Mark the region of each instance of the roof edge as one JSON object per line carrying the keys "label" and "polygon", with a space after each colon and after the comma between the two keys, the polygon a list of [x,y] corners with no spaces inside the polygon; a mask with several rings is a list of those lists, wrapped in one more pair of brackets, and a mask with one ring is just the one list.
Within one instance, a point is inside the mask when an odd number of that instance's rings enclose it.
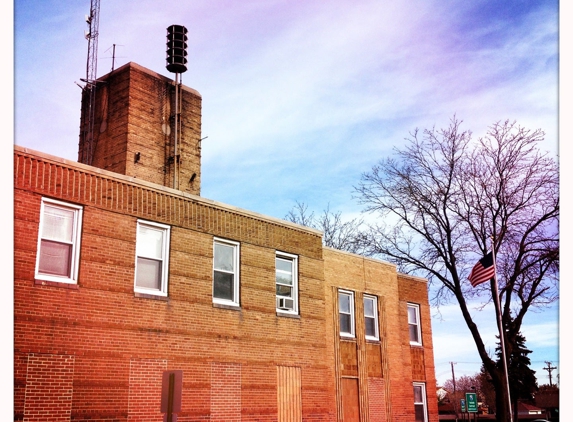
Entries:
{"label": "roof edge", "polygon": [[[323,249],[338,253],[349,255],[369,261],[385,264],[394,268],[397,268],[396,264],[380,259],[371,257],[365,256],[351,252],[345,251],[330,247],[324,246],[323,245]],[[399,272],[397,272],[397,276],[403,278],[411,279],[413,281],[418,281],[423,282],[427,284],[428,280],[424,277],[416,276]]]}
{"label": "roof edge", "polygon": [[323,232],[319,230],[301,225],[277,218],[251,211],[182,191],[133,177],[124,175],[67,159],[18,145],[14,145],[14,153],[18,152],[29,155],[35,156],[46,161],[50,161],[83,170],[89,172],[99,174],[106,177],[114,178],[137,185],[175,195],[213,206],[224,210],[231,211],[247,216],[266,221],[270,223],[283,225],[293,229],[305,232],[322,237]]}
{"label": "roof edge", "polygon": [[[123,72],[128,68],[132,68],[147,74],[153,77],[164,80],[166,82],[170,82],[175,83],[174,80],[164,75],[158,73],[138,64],[134,62],[129,62],[125,64],[98,78],[97,77],[97,81],[104,81],[112,75]],[[201,98],[202,98],[201,94],[197,90],[182,84],[181,83],[181,88],[188,92],[192,93]]]}

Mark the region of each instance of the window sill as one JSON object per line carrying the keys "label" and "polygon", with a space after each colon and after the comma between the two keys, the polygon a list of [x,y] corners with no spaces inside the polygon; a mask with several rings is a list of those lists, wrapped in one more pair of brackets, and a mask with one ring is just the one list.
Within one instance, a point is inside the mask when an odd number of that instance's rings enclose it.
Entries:
{"label": "window sill", "polygon": [[39,279],[35,279],[34,282],[35,285],[47,286],[56,287],[74,290],[79,290],[79,287],[77,283],[61,282],[55,281],[51,281]]}
{"label": "window sill", "polygon": [[218,302],[213,302],[213,307],[216,308],[225,309],[229,310],[240,311],[241,309],[240,305],[234,304],[236,305],[217,303]]}
{"label": "window sill", "polygon": [[289,313],[285,312],[276,311],[276,315],[282,317],[297,319],[301,319],[301,316],[298,314]]}
{"label": "window sill", "polygon": [[134,292],[134,297],[139,298],[157,300],[164,301],[168,301],[168,297],[164,296],[161,296],[148,293]]}

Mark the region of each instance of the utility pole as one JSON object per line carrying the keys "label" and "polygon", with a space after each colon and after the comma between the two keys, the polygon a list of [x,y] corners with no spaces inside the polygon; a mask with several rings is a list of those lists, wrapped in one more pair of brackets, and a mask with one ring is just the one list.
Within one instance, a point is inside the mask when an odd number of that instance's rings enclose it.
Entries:
{"label": "utility pole", "polygon": [[556,369],[556,367],[552,367],[551,364],[551,362],[547,361],[544,362],[547,364],[547,367],[544,367],[543,369],[548,371],[549,381],[550,386],[552,387],[552,373],[551,375],[552,370]]}
{"label": "utility pole", "polygon": [[455,418],[456,422],[458,422],[457,402],[456,393],[456,381],[455,377],[454,368],[455,362],[450,362],[451,366],[452,373],[453,387],[453,402],[454,406]]}

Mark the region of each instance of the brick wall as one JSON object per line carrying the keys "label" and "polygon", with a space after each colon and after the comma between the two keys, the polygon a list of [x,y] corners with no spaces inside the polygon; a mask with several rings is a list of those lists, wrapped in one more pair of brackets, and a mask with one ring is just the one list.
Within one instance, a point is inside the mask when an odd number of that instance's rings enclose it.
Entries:
{"label": "brick wall", "polygon": [[129,373],[129,386],[128,409],[128,422],[151,422],[155,421],[160,422],[164,419],[160,411],[161,407],[161,398],[162,374],[167,368],[167,361],[163,359],[151,359],[133,358],[130,360]]}
{"label": "brick wall", "polygon": [[241,422],[241,365],[233,363],[225,363],[213,362],[211,365],[212,384],[211,389],[211,416],[210,420],[216,422]]}
{"label": "brick wall", "polygon": [[[31,152],[15,147],[15,271],[14,276],[15,420],[26,420],[31,405],[29,392],[34,386],[28,382],[29,357],[38,355],[69,356],[75,358],[74,371],[65,377],[72,393],[57,412],[67,411],[67,421],[117,421],[160,420],[159,403],[162,370],[180,368],[183,372],[183,407],[178,421],[224,420],[269,421],[277,419],[277,365],[300,368],[302,420],[332,421],[335,413],[332,366],[326,343],[322,250],[319,233],[142,181]],[[78,285],[35,282],[34,277],[41,197],[48,197],[84,206]],[[134,293],[136,223],[139,218],[171,225],[169,292],[167,299],[138,298]],[[213,239],[216,235],[241,242],[241,308],[234,310],[214,307],[212,301],[212,269]],[[275,309],[275,250],[299,255],[300,318],[278,316]],[[222,369],[233,371],[232,377]]]}
{"label": "brick wall", "polygon": [[[162,420],[160,405],[162,371],[183,370],[182,407],[178,421],[240,420],[245,421],[342,421],[344,417],[362,421],[411,421],[413,416],[413,381],[425,381],[431,422],[438,421],[427,285],[423,279],[397,274],[394,265],[322,247],[320,233],[141,180],[15,147],[14,235],[14,407],[15,421],[31,420],[116,421]],[[34,281],[40,205],[43,196],[83,206],[83,220],[78,285]],[[138,218],[171,226],[168,298],[151,298],[134,294],[136,227]],[[241,308],[227,309],[214,306],[212,298],[213,237],[221,237],[240,242]],[[278,316],[275,309],[275,254],[277,250],[299,256],[299,317]],[[337,294],[339,287],[355,292],[356,339],[339,340]],[[365,341],[363,294],[378,297],[380,341]],[[420,303],[423,347],[412,349],[408,340],[407,302]],[[45,406],[52,396],[60,400],[57,406]]]}
{"label": "brick wall", "polygon": [[385,393],[384,380],[372,377],[368,379],[368,390],[370,398],[369,413],[369,422],[384,422],[388,421],[386,414],[386,410],[384,404],[386,401],[385,397]]}
{"label": "brick wall", "polygon": [[[336,370],[339,400],[343,403],[338,408],[338,421],[345,421],[349,418],[359,418],[360,422],[381,420],[394,421],[412,421],[414,413],[412,381],[426,381],[430,421],[437,421],[437,405],[431,335],[431,323],[427,298],[427,283],[423,279],[397,274],[394,265],[330,249],[324,248],[325,281],[328,311],[333,313],[332,323],[327,320],[327,331],[332,329]],[[339,335],[337,302],[339,288],[354,292],[356,338],[352,339],[341,339]],[[423,337],[423,347],[418,348],[413,354],[418,357],[415,375],[413,371],[411,348],[409,342],[407,316],[407,302],[421,303],[421,314]],[[378,301],[380,341],[365,340],[363,294],[375,295]],[[359,416],[349,409],[356,407],[351,378],[357,381],[359,396]]]}
{"label": "brick wall", "polygon": [[27,362],[25,400],[24,407],[25,421],[30,422],[52,421],[57,422],[69,421],[71,412],[73,391],[72,384],[74,377],[74,355],[31,354],[28,357]]}
{"label": "brick wall", "polygon": [[[89,141],[87,136],[80,136],[79,149],[79,162],[162,185],[172,187],[194,194],[200,195],[201,171],[201,97],[197,91],[182,85],[178,94],[180,127],[175,140],[175,85],[173,80],[131,62],[98,79],[96,94],[96,107],[93,142]],[[82,103],[82,115],[81,128],[86,129],[88,98],[84,95]],[[189,180],[195,174],[192,182]]]}
{"label": "brick wall", "polygon": [[[420,318],[423,347],[410,346],[410,368],[412,380],[426,383],[426,389],[428,410],[430,415],[429,420],[430,422],[438,420],[438,416],[435,371],[432,337],[431,322],[431,314],[428,299],[428,292],[426,280],[420,278],[399,274],[398,278],[400,306],[405,310],[409,302],[420,305]],[[407,315],[403,314],[401,320],[402,329],[407,329],[408,325]],[[405,342],[404,347],[409,346]]]}

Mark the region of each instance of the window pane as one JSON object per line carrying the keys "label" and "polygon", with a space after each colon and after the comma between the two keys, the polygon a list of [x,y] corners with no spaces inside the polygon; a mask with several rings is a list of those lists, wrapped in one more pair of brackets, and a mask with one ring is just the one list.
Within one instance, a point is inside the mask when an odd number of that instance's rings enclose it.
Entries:
{"label": "window pane", "polygon": [[421,386],[414,386],[414,401],[415,403],[419,403],[423,402],[422,391],[422,390]]}
{"label": "window pane", "polygon": [[367,336],[376,337],[375,319],[373,318],[365,318],[365,331]]}
{"label": "window pane", "polygon": [[414,398],[415,416],[415,421],[425,422],[426,420],[425,392],[425,389],[423,385],[413,385]]}
{"label": "window pane", "polygon": [[41,273],[62,276],[70,276],[72,245],[44,240],[42,240],[40,249],[39,272]]}
{"label": "window pane", "polygon": [[137,246],[138,256],[156,259],[162,259],[163,238],[164,230],[155,229],[143,226],[140,225],[137,242]]}
{"label": "window pane", "polygon": [[285,284],[291,286],[293,285],[292,262],[291,260],[279,259],[281,258],[276,258],[276,283]]}
{"label": "window pane", "polygon": [[364,298],[364,312],[365,316],[373,317],[375,316],[374,309],[374,300],[371,298]]}
{"label": "window pane", "polygon": [[220,270],[232,272],[234,271],[233,255],[234,251],[234,247],[217,243],[215,243],[214,252],[214,268]]}
{"label": "window pane", "polygon": [[292,288],[287,286],[279,285],[277,285],[276,288],[276,294],[280,296],[291,297],[292,297],[291,291],[292,293]]}
{"label": "window pane", "polygon": [[339,306],[340,312],[349,313],[351,312],[350,303],[350,296],[346,294],[342,293],[339,293]]}
{"label": "window pane", "polygon": [[417,324],[417,314],[416,312],[417,308],[410,306],[408,308],[408,322],[412,324]]}
{"label": "window pane", "polygon": [[213,294],[215,298],[223,299],[228,300],[234,300],[234,275],[229,273],[225,273],[216,271],[214,273],[214,281]]}
{"label": "window pane", "polygon": [[424,406],[422,405],[415,405],[415,422],[423,422],[425,421],[424,412]]}
{"label": "window pane", "polygon": [[290,273],[292,272],[292,261],[279,258],[276,258],[276,269],[279,270]]}
{"label": "window pane", "polygon": [[161,290],[161,278],[162,262],[155,260],[138,257],[137,262],[136,285],[138,287]]}
{"label": "window pane", "polygon": [[415,342],[419,342],[418,334],[418,330],[416,325],[409,325],[410,341]]}
{"label": "window pane", "polygon": [[350,315],[346,314],[340,314],[340,331],[343,333],[351,333],[351,319]]}
{"label": "window pane", "polygon": [[292,274],[290,273],[284,273],[277,271],[276,274],[276,282],[279,283],[283,284],[292,285]]}
{"label": "window pane", "polygon": [[42,231],[42,238],[61,241],[64,242],[72,242],[74,215],[74,211],[46,205],[44,207],[44,217]]}

